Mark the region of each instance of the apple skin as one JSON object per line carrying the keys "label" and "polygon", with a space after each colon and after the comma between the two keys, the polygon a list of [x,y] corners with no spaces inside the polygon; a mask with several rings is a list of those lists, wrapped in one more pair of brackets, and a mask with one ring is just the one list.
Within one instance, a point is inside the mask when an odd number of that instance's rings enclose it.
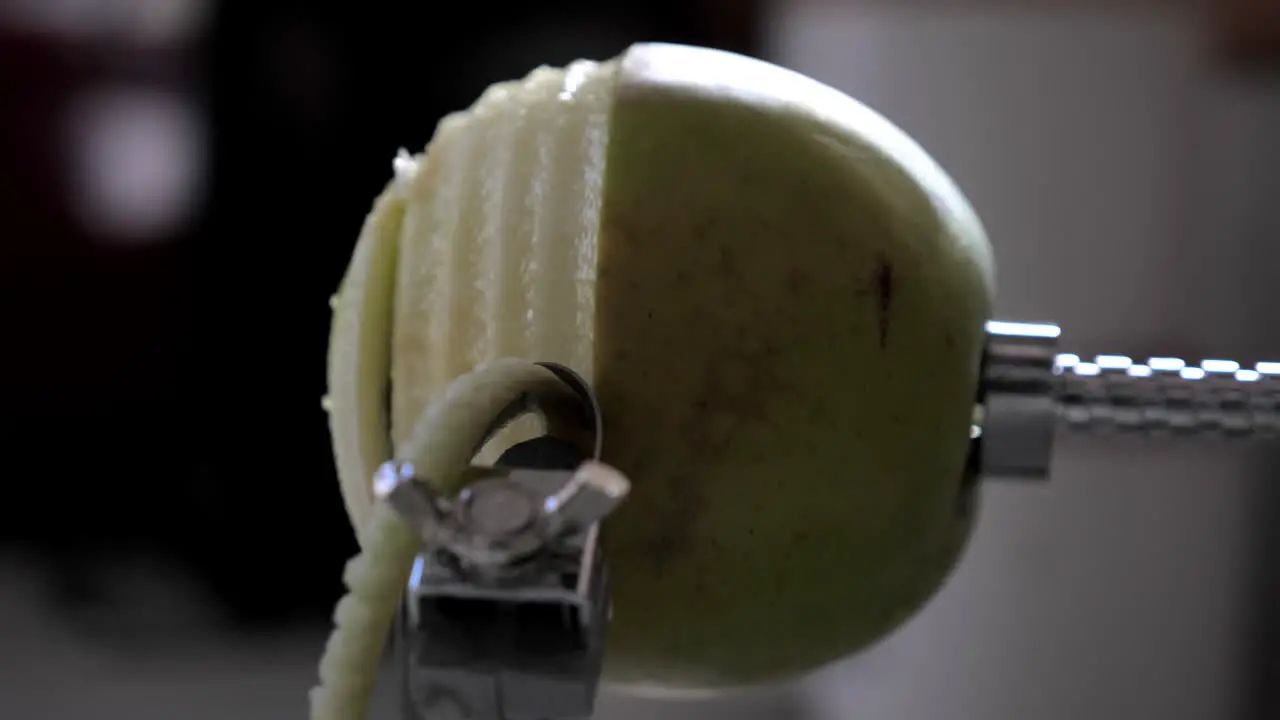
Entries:
{"label": "apple skin", "polygon": [[626,688],[701,691],[786,680],[858,651],[890,633],[935,594],[964,550],[974,519],[973,479],[967,468],[970,423],[994,285],[992,253],[977,215],[951,179],[920,147],[887,120],[842,93],[798,74],[746,57],[685,45],[641,44],[622,55],[614,91],[599,241],[593,380],[605,415],[605,459],[633,479],[632,496],[606,525],[613,598],[605,679]]}
{"label": "apple skin", "polygon": [[475,365],[506,356],[563,363],[592,381],[604,409],[604,459],[632,480],[632,495],[604,526],[614,609],[607,639],[605,681],[632,691],[703,692],[787,680],[858,651],[890,633],[935,594],[964,550],[977,510],[968,434],[994,286],[992,253],[978,217],[955,184],[915,142],[881,116],[831,87],[761,61],[702,48],[642,43],[613,61],[534,70],[525,80],[494,85],[469,110],[444,118],[424,153],[404,162],[371,213],[335,306],[327,402],[343,496],[355,529],[368,530],[373,467],[400,452],[428,403]]}

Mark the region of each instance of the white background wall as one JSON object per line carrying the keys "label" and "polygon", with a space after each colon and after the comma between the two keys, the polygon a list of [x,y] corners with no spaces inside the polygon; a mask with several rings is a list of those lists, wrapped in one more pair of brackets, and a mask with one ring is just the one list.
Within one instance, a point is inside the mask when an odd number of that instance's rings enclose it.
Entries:
{"label": "white background wall", "polygon": [[[1232,82],[1213,69],[1194,18],[1165,10],[1022,11],[996,8],[909,9],[815,0],[790,0],[778,11],[771,38],[775,60],[847,91],[898,122],[950,170],[986,220],[1000,264],[998,314],[1004,318],[1060,321],[1071,351],[1244,356],[1280,351],[1272,300],[1280,241],[1280,184],[1272,177],[1280,159],[1280,84]],[[808,683],[821,717],[867,720],[1190,719],[1254,717],[1249,696],[1257,618],[1250,615],[1260,478],[1258,457],[1214,443],[1161,444],[1073,439],[1060,443],[1052,483],[1039,487],[991,486],[973,548],[944,594],[900,634]]]}

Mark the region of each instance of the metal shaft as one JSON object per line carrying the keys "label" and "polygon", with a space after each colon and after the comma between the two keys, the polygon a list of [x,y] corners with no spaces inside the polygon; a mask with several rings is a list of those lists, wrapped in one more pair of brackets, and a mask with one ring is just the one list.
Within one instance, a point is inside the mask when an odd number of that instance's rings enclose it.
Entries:
{"label": "metal shaft", "polygon": [[1273,435],[1280,433],[1280,363],[1259,363],[1250,369],[1230,360],[1205,360],[1196,365],[1171,357],[1151,358],[1140,364],[1125,356],[1105,355],[1086,362],[1068,353],[1056,357],[1057,380],[1055,391],[1060,418],[1073,428],[1130,432],[1217,433],[1234,436]]}
{"label": "metal shaft", "polygon": [[1057,425],[1080,431],[1181,435],[1271,436],[1280,434],[1280,362],[1261,362],[1248,367],[1232,360],[1208,359],[1195,364],[1173,357],[1155,357],[1139,362],[1125,355],[1100,355],[1087,362],[1074,354],[1058,352],[1059,327],[1053,324],[990,322],[979,404],[982,412],[976,429],[984,473],[993,477],[1046,477]]}

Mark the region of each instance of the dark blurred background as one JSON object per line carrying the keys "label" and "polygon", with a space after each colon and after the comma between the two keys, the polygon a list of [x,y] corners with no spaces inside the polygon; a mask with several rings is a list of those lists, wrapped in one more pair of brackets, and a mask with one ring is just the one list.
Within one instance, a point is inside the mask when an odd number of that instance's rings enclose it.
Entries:
{"label": "dark blurred background", "polygon": [[[546,2],[533,4],[167,0],[4,0],[0,5],[0,297],[5,493],[0,499],[0,717],[26,720],[94,712],[110,717],[302,717],[313,666],[353,543],[338,496],[321,400],[331,296],[371,200],[387,180],[396,149],[424,147],[440,115],[468,106],[488,84],[582,57],[604,59],[643,39],[716,46],[785,63],[863,97],[913,133],[953,171],[989,223],[1009,289],[1001,295],[1002,314],[1064,321],[1097,351],[1280,355],[1280,334],[1270,310],[1244,322],[1239,311],[1257,306],[1270,277],[1248,253],[1280,242],[1263,206],[1232,201],[1268,182],[1280,130],[1276,3],[1082,3],[1077,10],[1009,10],[996,1],[934,0],[905,9],[877,0]],[[1280,540],[1271,536],[1280,502],[1269,455],[1248,461],[1196,451],[1240,480],[1200,508],[1205,477],[1165,482],[1118,505],[1101,490],[1071,499],[997,495],[968,565],[930,614],[851,672],[864,686],[828,679],[722,712],[729,716],[945,718],[1280,718],[1278,649]],[[1063,544],[1081,534],[1105,539],[1096,551],[1035,563],[1035,572],[993,550],[1028,532],[1025,521],[1001,522],[1002,504],[1061,510]],[[1083,674],[1088,648],[1053,658],[1023,642],[948,635],[961,626],[1005,629],[1009,638],[1047,627],[1046,646],[1083,635],[1123,657],[1109,684],[1053,679]],[[1108,265],[1126,279],[1136,270],[1165,278],[1138,289],[1114,282],[1091,303],[1045,287],[1050,275],[1072,289],[1099,279],[1085,262],[1063,277],[1064,247],[1098,255],[1128,244]],[[1074,611],[973,621],[975,598],[1040,586]],[[1167,472],[1136,460],[1150,449],[1111,446],[1081,451],[1119,469],[1117,483]],[[1115,639],[1106,621],[1133,628],[1174,587],[1204,599],[1169,611],[1169,622]],[[994,147],[1021,139],[1032,148],[1060,147],[1036,168]],[[1185,199],[1199,187],[1222,187],[1217,208],[1187,219]],[[1085,587],[1077,600],[1037,572],[1069,565]],[[672,711],[624,704],[606,706],[604,717],[674,716]],[[1214,267],[1218,305],[1183,298]],[[1235,261],[1197,262],[1180,248],[1233,247]],[[1008,696],[994,678],[1015,676],[1035,657],[1041,669]],[[1141,536],[1152,548],[1100,566],[1118,543]],[[1191,624],[1203,631],[1174,643],[1180,662],[1152,643]],[[928,662],[948,636],[963,673]],[[1105,162],[1131,168],[1098,200],[1098,177],[1117,173]],[[1178,553],[1191,558],[1160,576],[1151,560]],[[1134,295],[1154,313],[1125,316],[1116,310]],[[896,687],[932,687],[914,707]],[[968,655],[962,646],[976,642],[1008,653]],[[1127,596],[1088,594],[1108,584],[1132,588]],[[1067,214],[1076,218],[1072,237],[1052,235]],[[1152,192],[1150,178],[1191,179]],[[1055,483],[1074,483],[1069,457]],[[1083,157],[1075,175],[1056,162]],[[1023,111],[1069,97],[1051,112]],[[1233,151],[1215,139],[1245,137]]]}

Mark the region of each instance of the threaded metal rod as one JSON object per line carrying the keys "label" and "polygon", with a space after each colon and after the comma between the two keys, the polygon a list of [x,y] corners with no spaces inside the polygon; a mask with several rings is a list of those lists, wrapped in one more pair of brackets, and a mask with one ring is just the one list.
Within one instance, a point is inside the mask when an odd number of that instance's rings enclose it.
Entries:
{"label": "threaded metal rod", "polygon": [[1059,416],[1071,429],[1138,433],[1215,434],[1243,437],[1280,435],[1280,363],[1265,362],[1248,369],[1231,360],[1213,359],[1194,365],[1175,357],[1155,357],[1139,363],[1123,355],[1101,355],[1087,362],[1072,354],[1058,354],[1055,359],[1055,396]]}
{"label": "threaded metal rod", "polygon": [[1100,355],[1087,362],[1076,355],[1056,352],[1060,329],[1054,324],[989,321],[987,325],[987,341],[974,435],[984,474],[997,477],[1047,478],[1055,430],[1060,425],[1078,431],[1181,436],[1212,435],[1235,437],[1266,437],[1280,435],[1280,362],[1260,362],[1248,368],[1233,360],[1211,359],[1193,365],[1174,357],[1152,357],[1141,363],[1122,355]]}

